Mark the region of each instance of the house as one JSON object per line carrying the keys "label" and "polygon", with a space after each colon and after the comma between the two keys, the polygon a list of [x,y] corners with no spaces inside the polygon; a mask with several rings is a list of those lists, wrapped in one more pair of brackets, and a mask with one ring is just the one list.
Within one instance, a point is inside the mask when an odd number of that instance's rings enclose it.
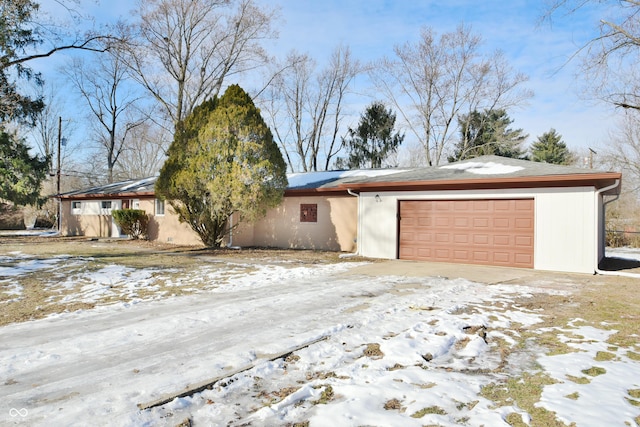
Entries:
{"label": "house", "polygon": [[[228,244],[235,246],[262,246],[354,251],[364,257],[437,261],[505,266],[572,272],[593,273],[604,256],[605,239],[604,222],[605,205],[620,192],[621,174],[490,156],[486,156],[447,165],[424,168],[370,170],[291,174],[283,203],[268,212],[266,217],[254,224],[243,224],[233,231]],[[108,210],[127,206],[144,209],[151,214],[150,239],[180,243],[197,243],[197,237],[154,197],[152,178],[61,195],[63,210],[63,234],[102,235],[118,235]]]}

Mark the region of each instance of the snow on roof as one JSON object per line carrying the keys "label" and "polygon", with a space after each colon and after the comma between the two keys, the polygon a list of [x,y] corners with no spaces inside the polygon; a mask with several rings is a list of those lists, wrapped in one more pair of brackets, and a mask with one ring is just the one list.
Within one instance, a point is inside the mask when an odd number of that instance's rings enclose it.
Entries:
{"label": "snow on roof", "polygon": [[362,178],[382,176],[403,172],[406,170],[394,169],[364,169],[359,170],[333,171],[292,173],[287,175],[289,184],[288,188],[292,188],[307,187],[317,183],[328,182],[346,178]]}
{"label": "snow on roof", "polygon": [[144,189],[151,184],[155,184],[156,177],[150,177],[131,182],[127,181],[126,185],[120,187],[120,191],[134,191],[138,189]]}
{"label": "snow on roof", "polygon": [[505,165],[500,163],[490,162],[467,162],[463,163],[458,163],[442,166],[441,169],[450,169],[466,171],[473,174],[486,175],[496,175],[513,173],[524,169],[524,167],[520,166]]}

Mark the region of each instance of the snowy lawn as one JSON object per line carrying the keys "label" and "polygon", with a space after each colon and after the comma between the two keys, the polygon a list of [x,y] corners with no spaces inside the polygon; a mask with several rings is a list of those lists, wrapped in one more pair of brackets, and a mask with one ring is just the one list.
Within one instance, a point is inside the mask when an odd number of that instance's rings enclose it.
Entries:
{"label": "snowy lawn", "polygon": [[[369,275],[367,262],[334,262],[306,259],[232,257],[224,258],[144,251],[109,252],[84,250],[57,254],[29,246],[0,250],[0,351],[0,425],[59,426],[175,426],[179,425],[286,426],[563,426],[640,426],[640,300],[637,279],[552,274],[522,282],[490,285],[459,279],[407,275],[393,269],[384,277]],[[159,399],[211,381],[210,388],[148,409],[139,409]]]}

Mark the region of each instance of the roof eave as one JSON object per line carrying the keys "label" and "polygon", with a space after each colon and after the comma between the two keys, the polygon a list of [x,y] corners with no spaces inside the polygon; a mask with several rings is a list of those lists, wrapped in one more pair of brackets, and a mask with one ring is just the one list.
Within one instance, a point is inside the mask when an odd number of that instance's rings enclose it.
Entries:
{"label": "roof eave", "polygon": [[[606,187],[621,179],[621,173],[607,172],[580,175],[572,174],[523,177],[489,178],[479,178],[448,180],[432,180],[360,183],[340,184],[338,188],[369,192],[376,191],[426,191],[459,190],[492,189],[521,188],[543,188],[576,187],[592,186],[598,189]],[[607,193],[616,195],[619,191],[619,186]]]}
{"label": "roof eave", "polygon": [[51,197],[67,200],[76,200],[99,199],[126,199],[148,197],[155,197],[155,191],[145,191],[143,192],[135,192],[113,193],[78,194],[66,195],[55,195]]}

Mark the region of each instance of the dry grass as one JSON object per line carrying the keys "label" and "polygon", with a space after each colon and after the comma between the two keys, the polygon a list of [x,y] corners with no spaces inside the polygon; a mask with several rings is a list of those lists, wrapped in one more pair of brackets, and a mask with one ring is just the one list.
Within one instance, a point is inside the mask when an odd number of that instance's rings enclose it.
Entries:
{"label": "dry grass", "polygon": [[363,355],[369,357],[373,359],[378,359],[384,357],[384,353],[380,350],[380,344],[374,343],[370,343],[368,344],[367,344],[365,349],[363,353]]}
{"label": "dry grass", "polygon": [[[250,249],[235,250],[229,249],[207,249],[200,247],[178,246],[137,240],[115,239],[90,239],[83,237],[51,237],[7,236],[0,236],[0,254],[14,259],[4,261],[3,266],[10,267],[24,261],[50,261],[56,257],[65,256],[56,265],[54,270],[47,268],[12,277],[10,281],[0,282],[0,325],[37,319],[56,313],[92,308],[97,304],[109,304],[117,302],[128,302],[134,299],[150,299],[191,294],[216,287],[210,281],[187,279],[192,270],[205,266],[216,271],[216,281],[220,283],[233,276],[254,271],[257,264],[270,263],[292,268],[298,266],[344,262],[354,262],[354,258],[339,258],[340,253],[321,251]],[[87,274],[112,265],[133,269],[148,269],[151,273],[152,286],[140,286],[126,292],[121,288],[125,284],[114,284],[102,295],[95,297],[88,302],[77,299],[68,303],[65,297],[82,295],[82,287],[88,284],[84,278]],[[16,259],[17,254],[26,254],[32,257],[27,259]],[[60,286],[60,282],[66,282],[65,288]]]}

